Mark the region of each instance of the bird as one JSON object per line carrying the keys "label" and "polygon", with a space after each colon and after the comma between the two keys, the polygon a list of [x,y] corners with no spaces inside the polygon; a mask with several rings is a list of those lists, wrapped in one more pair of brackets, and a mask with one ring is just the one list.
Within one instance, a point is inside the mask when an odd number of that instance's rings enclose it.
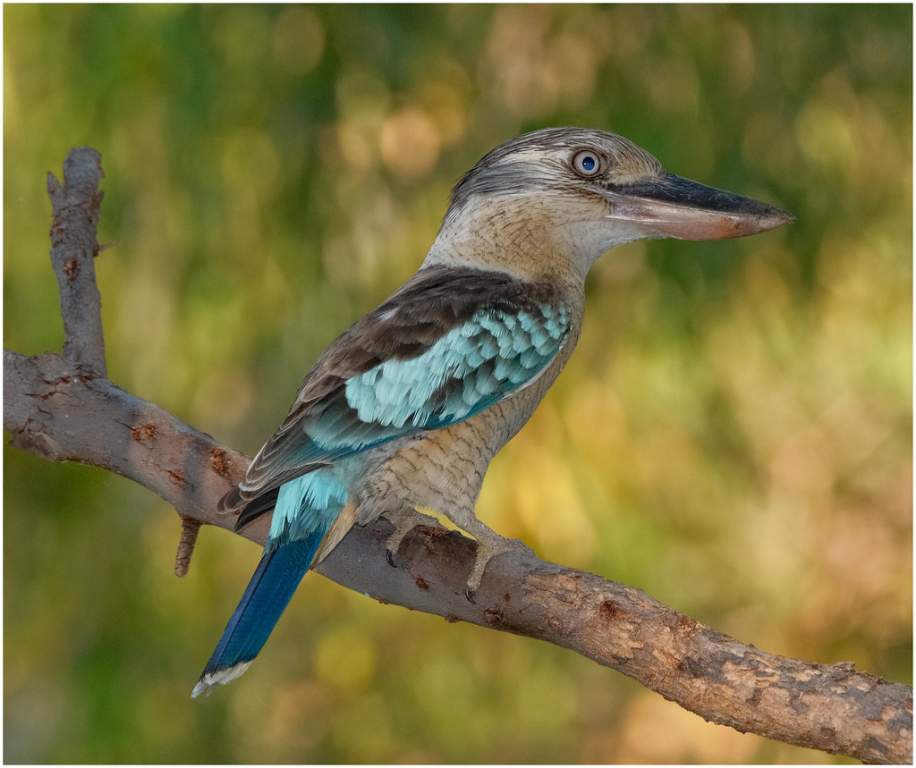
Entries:
{"label": "bird", "polygon": [[254,457],[243,480],[218,503],[221,513],[236,513],[236,531],[272,510],[270,529],[261,560],[192,693],[193,698],[240,676],[257,656],[307,571],[322,561],[354,525],[367,525],[382,515],[395,526],[385,545],[392,566],[402,539],[418,522],[433,521],[418,510],[433,509],[478,541],[476,559],[467,581],[466,596],[473,601],[489,560],[522,544],[498,535],[475,516],[475,503],[490,460],[526,423],[573,353],[582,327],[586,278],[594,262],[614,247],[642,239],[712,240],[745,236],[777,228],[795,218],[778,207],[670,174],[652,154],[620,135],[599,129],[545,128],[513,138],[486,153],[455,185],[442,224],[418,270],[389,298],[336,338],[307,373],[286,418]]}

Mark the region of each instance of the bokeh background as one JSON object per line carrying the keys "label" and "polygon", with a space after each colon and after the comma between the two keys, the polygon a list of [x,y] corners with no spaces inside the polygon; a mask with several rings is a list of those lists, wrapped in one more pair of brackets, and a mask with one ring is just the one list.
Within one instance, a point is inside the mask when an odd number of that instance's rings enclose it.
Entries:
{"label": "bokeh background", "polygon": [[[4,345],[29,354],[61,347],[62,332],[48,252],[45,171],[59,168],[69,147],[86,143],[102,151],[107,176],[100,239],[112,245],[97,260],[112,379],[238,448],[253,452],[283,416],[303,373],[328,341],[412,273],[434,236],[452,184],[487,149],[525,130],[564,123],[612,129],[640,142],[677,173],[775,202],[799,216],[789,228],[739,242],[635,244],[606,256],[594,269],[581,348],[526,430],[496,458],[480,501],[481,518],[550,559],[634,585],[702,621],[770,651],[825,662],[853,660],[859,668],[900,681],[911,681],[911,312],[911,8],[904,6],[221,7],[5,6]],[[620,675],[560,649],[375,603],[317,577],[307,578],[262,657],[245,678],[201,702],[187,696],[260,555],[254,546],[223,531],[205,530],[188,578],[171,575],[178,520],[164,503],[128,481],[88,467],[48,464],[7,446],[4,455],[4,758],[11,762],[616,761],[828,761],[837,759],[710,725]]]}

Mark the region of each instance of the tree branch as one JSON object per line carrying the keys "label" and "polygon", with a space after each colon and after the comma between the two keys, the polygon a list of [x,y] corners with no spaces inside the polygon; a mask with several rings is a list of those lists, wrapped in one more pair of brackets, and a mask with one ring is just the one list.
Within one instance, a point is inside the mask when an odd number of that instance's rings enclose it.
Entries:
{"label": "tree branch", "polygon": [[[563,646],[625,674],[710,721],[790,743],[873,762],[910,763],[912,752],[912,688],[856,671],[851,663],[820,665],[772,655],[743,644],[665,606],[640,591],[516,551],[491,560],[473,605],[464,598],[464,586],[474,560],[475,543],[456,533],[418,525],[402,543],[394,569],[387,564],[383,544],[392,527],[383,519],[365,528],[355,527],[317,570],[338,583],[384,602],[543,640]],[[216,501],[244,476],[248,458],[187,425],[155,405],[127,393],[105,378],[104,351],[93,260],[101,173],[98,153],[88,149],[72,150],[64,166],[64,188],[48,176],[54,214],[52,261],[59,283],[67,340],[63,353],[30,357],[9,351],[4,352],[4,426],[15,445],[52,461],[77,461],[110,470],[138,482],[173,505],[183,519],[231,529],[234,519],[216,514]],[[265,539],[266,519],[246,528],[243,535],[260,543]],[[188,542],[178,555],[190,555]],[[193,522],[183,527],[190,538]]]}
{"label": "tree branch", "polygon": [[103,175],[100,154],[92,148],[85,147],[72,150],[65,161],[63,187],[50,171],[47,177],[47,188],[53,211],[53,223],[50,231],[52,265],[58,281],[62,315],[65,333],[64,357],[76,364],[102,375],[106,375],[106,368],[100,297],[96,283],[93,259],[101,250],[95,236],[103,193],[97,188]]}

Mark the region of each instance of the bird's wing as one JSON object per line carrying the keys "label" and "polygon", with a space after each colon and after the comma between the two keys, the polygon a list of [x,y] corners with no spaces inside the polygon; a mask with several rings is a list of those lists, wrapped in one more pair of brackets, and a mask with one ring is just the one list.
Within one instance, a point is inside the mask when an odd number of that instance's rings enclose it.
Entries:
{"label": "bird's wing", "polygon": [[[288,416],[256,456],[237,491],[228,495],[222,506],[230,508],[248,504],[298,476],[383,443],[416,432],[444,427],[466,419],[534,381],[564,345],[571,324],[568,309],[549,286],[519,281],[507,275],[488,271],[434,267],[421,270],[394,296],[337,338],[307,375]],[[256,515],[245,514],[245,523]]]}

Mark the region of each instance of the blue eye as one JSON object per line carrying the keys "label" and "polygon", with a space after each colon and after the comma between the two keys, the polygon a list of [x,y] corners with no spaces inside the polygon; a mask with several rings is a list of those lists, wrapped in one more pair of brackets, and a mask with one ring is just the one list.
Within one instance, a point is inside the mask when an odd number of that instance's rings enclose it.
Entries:
{"label": "blue eye", "polygon": [[572,160],[573,169],[579,174],[587,177],[595,175],[600,170],[600,162],[595,152],[584,150],[576,153]]}

